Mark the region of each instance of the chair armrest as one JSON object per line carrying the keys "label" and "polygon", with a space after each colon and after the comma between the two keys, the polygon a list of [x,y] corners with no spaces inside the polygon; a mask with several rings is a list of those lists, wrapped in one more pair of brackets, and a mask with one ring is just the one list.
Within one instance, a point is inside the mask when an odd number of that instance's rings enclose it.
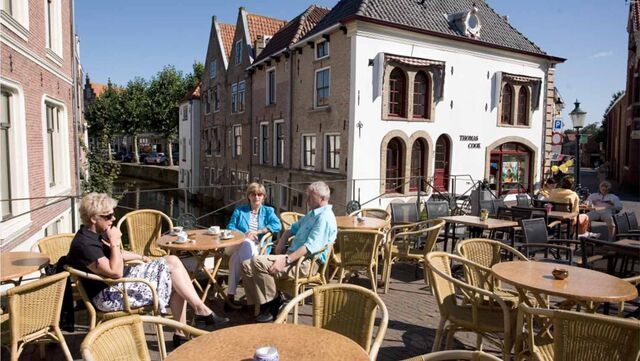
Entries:
{"label": "chair armrest", "polygon": [[562,225],[562,221],[558,220],[555,220],[547,224],[547,228],[550,229],[552,229],[561,225]]}
{"label": "chair armrest", "polygon": [[619,233],[614,236],[616,240],[621,239],[629,238],[632,239],[640,239],[640,233]]}
{"label": "chair armrest", "polygon": [[575,245],[579,245],[582,243],[578,240],[568,239],[550,239],[547,241],[551,244],[558,244]]}

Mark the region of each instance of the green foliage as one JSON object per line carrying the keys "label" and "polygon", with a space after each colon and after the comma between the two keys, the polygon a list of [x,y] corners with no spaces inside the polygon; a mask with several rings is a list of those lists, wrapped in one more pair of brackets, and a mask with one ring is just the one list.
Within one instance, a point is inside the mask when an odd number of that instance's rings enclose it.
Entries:
{"label": "green foliage", "polygon": [[184,97],[186,90],[182,72],[178,71],[172,66],[166,66],[152,78],[148,90],[148,96],[151,102],[151,109],[150,113],[153,124],[152,129],[162,134],[170,140],[168,141],[172,141],[176,138],[178,123],[178,102]]}
{"label": "green foliage", "polygon": [[104,93],[99,96],[96,100],[89,105],[85,117],[88,123],[90,136],[104,138],[108,141],[117,129],[118,125],[122,118],[122,110],[120,98],[120,89],[116,89],[109,80],[107,88]]}
{"label": "green foliage", "polygon": [[197,85],[201,82],[204,71],[204,65],[201,63],[196,61],[193,65],[193,72],[185,77],[185,87],[187,91],[191,91],[196,88]]}
{"label": "green foliage", "polygon": [[122,195],[113,194],[113,182],[117,179],[120,172],[120,165],[112,160],[106,155],[108,151],[106,135],[102,135],[99,145],[89,150],[83,146],[83,148],[87,154],[89,166],[89,178],[81,181],[82,194],[93,192],[106,193],[118,200]]}

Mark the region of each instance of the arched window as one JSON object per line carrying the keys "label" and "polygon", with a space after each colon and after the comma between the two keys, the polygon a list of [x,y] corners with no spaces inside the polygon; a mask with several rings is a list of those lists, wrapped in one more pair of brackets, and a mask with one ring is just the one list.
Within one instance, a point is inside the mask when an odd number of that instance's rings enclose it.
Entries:
{"label": "arched window", "polygon": [[528,92],[526,86],[521,86],[518,95],[518,101],[517,124],[520,125],[528,125],[528,102],[529,104],[528,97]]}
{"label": "arched window", "polygon": [[385,190],[388,192],[393,192],[402,193],[402,185],[404,181],[402,177],[404,172],[403,167],[403,156],[402,158],[403,151],[402,142],[397,138],[392,138],[387,145],[386,154],[386,169]]}
{"label": "arched window", "polygon": [[424,190],[424,182],[422,181],[425,175],[425,166],[426,152],[427,148],[424,141],[419,139],[413,143],[411,155],[411,169],[410,174],[411,178],[410,183],[410,191],[420,191]]}
{"label": "arched window", "polygon": [[400,68],[396,68],[390,73],[389,88],[389,102],[388,111],[390,116],[404,117],[405,113],[406,81],[404,73]]}
{"label": "arched window", "polygon": [[416,74],[414,81],[413,106],[413,118],[424,118],[428,119],[430,116],[429,112],[430,110],[430,88],[429,77],[423,72],[421,71]]}
{"label": "arched window", "polygon": [[502,91],[502,95],[501,118],[501,124],[513,124],[512,117],[513,92],[513,90],[510,84],[505,84]]}
{"label": "arched window", "polygon": [[496,191],[500,196],[511,193],[517,193],[523,190],[530,192],[532,191],[532,181],[534,153],[529,147],[521,143],[513,142],[507,142],[491,150],[489,183],[491,189]]}

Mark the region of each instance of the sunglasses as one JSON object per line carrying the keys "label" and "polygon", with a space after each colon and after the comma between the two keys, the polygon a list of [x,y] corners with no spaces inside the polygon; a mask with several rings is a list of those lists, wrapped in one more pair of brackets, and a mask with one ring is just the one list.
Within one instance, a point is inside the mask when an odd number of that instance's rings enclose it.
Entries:
{"label": "sunglasses", "polygon": [[115,218],[115,213],[112,212],[112,213],[104,215],[98,215],[101,217],[106,220],[112,220],[110,219]]}

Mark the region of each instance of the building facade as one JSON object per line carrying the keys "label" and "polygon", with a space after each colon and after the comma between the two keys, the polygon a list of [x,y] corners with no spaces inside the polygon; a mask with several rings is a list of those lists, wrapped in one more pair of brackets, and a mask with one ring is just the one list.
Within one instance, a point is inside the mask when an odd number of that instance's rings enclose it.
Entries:
{"label": "building facade", "polygon": [[179,175],[178,182],[179,188],[186,188],[190,194],[197,194],[199,190],[198,183],[200,171],[199,167],[200,161],[200,110],[200,84],[194,90],[190,91],[179,105],[179,138],[178,159],[174,159],[174,164],[179,166]]}
{"label": "building facade", "polygon": [[74,33],[73,0],[52,0],[43,2],[34,0],[6,0],[0,9],[1,74],[0,147],[0,245],[1,251],[14,250],[26,250],[41,237],[52,234],[75,231],[72,226],[76,223],[72,211],[73,196],[77,194],[79,180],[78,163],[81,156],[78,144],[79,130],[83,128],[81,96],[77,93],[82,86],[78,82],[82,77],[77,48],[79,43]]}

